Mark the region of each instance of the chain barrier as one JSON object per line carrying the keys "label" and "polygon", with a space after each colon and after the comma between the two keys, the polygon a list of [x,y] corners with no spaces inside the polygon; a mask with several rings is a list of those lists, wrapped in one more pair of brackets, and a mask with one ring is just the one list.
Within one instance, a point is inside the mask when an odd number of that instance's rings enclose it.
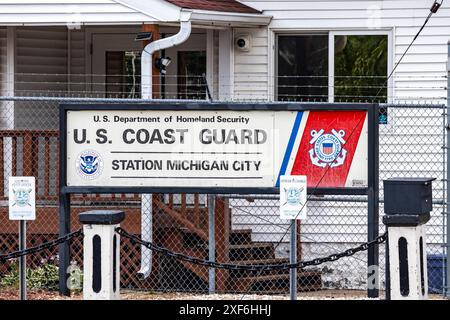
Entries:
{"label": "chain barrier", "polygon": [[350,257],[361,251],[367,251],[370,247],[384,243],[387,238],[387,232],[373,240],[362,244],[356,247],[348,249],[340,253],[330,255],[322,258],[318,258],[293,264],[283,263],[285,264],[249,265],[241,265],[235,264],[214,262],[186,255],[178,252],[174,252],[162,247],[156,245],[150,242],[145,241],[136,236],[129,233],[120,227],[115,229],[119,235],[130,240],[134,244],[140,244],[154,251],[176,259],[181,260],[195,264],[213,268],[231,270],[260,271],[269,271],[293,269],[293,268],[302,269],[306,267],[315,266],[328,262],[332,262],[340,259],[344,257]]}
{"label": "chain barrier", "polygon": [[0,263],[4,263],[8,260],[15,259],[25,255],[37,253],[56,246],[77,237],[83,236],[83,232],[81,228],[79,230],[69,233],[66,235],[53,240],[48,242],[43,243],[37,246],[32,247],[22,250],[13,252],[8,254],[0,255]]}

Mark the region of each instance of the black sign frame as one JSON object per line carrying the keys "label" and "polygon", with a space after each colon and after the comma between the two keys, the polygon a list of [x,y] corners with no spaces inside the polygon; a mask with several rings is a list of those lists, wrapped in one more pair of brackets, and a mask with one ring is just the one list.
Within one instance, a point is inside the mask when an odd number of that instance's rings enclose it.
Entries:
{"label": "black sign frame", "polygon": [[[90,194],[133,193],[140,194],[163,193],[196,193],[219,194],[279,194],[279,188],[230,188],[210,187],[206,188],[190,187],[183,188],[161,187],[105,187],[67,186],[66,182],[67,172],[66,166],[67,154],[67,143],[66,139],[67,119],[67,111],[92,110],[165,110],[174,112],[183,110],[212,111],[228,110],[237,111],[265,110],[272,111],[367,111],[368,115],[368,185],[364,188],[349,187],[345,188],[308,188],[308,195],[340,195],[367,196],[368,206],[368,241],[375,239],[379,232],[379,159],[379,104],[344,103],[297,103],[293,102],[281,103],[223,103],[201,102],[149,102],[132,104],[115,103],[105,104],[82,103],[60,104],[60,155],[59,192],[59,206],[60,236],[70,233],[70,194]],[[61,294],[70,295],[66,283],[68,277],[67,270],[70,260],[70,252],[69,243],[66,242],[60,246],[59,254],[60,258],[60,281],[59,288]],[[371,247],[368,252],[368,266],[378,265],[379,257],[377,248]],[[368,297],[378,297],[378,289],[368,289]]]}

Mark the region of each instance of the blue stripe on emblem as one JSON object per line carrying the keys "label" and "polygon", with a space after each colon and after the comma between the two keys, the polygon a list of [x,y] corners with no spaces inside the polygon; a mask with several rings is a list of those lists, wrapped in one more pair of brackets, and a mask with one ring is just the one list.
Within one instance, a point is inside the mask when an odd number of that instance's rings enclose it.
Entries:
{"label": "blue stripe on emblem", "polygon": [[292,151],[298,132],[302,118],[303,114],[303,111],[299,111],[296,116],[293,127],[284,157],[280,171],[277,179],[276,186],[277,187],[279,187],[280,181],[280,176],[285,174],[289,161]]}

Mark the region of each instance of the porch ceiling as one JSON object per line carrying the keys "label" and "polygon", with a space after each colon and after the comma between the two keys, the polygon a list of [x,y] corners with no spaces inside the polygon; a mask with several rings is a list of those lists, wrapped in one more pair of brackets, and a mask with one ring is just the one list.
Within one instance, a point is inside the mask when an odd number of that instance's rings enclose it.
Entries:
{"label": "porch ceiling", "polygon": [[[197,1],[192,0],[186,1],[144,0],[82,0],[68,1],[46,0],[0,0],[0,25],[65,25],[75,27],[83,25],[117,25],[151,23],[166,24],[189,20],[198,25],[230,26],[253,25],[266,25],[270,22],[270,18],[234,0],[218,0],[208,1],[210,5],[195,5]],[[205,0],[197,0],[199,4],[205,4]],[[230,4],[228,11],[221,9]]]}

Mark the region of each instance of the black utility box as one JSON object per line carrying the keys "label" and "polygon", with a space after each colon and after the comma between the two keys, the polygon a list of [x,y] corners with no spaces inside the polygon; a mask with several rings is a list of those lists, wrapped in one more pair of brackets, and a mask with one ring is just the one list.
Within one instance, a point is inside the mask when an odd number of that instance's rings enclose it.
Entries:
{"label": "black utility box", "polygon": [[432,182],[436,178],[391,178],[383,181],[384,187],[384,210],[386,214],[405,214],[418,215],[428,213],[432,211]]}

